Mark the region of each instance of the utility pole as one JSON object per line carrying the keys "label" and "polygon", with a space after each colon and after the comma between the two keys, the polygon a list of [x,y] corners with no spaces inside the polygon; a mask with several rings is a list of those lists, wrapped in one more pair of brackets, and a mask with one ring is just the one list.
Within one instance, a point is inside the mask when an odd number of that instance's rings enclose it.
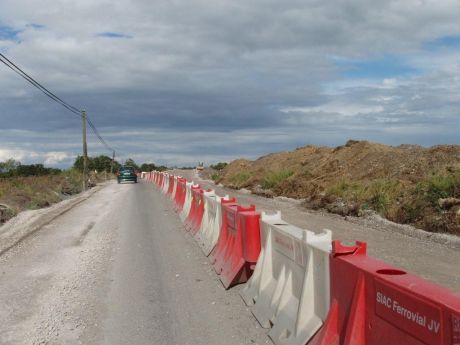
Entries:
{"label": "utility pole", "polygon": [[82,110],[82,130],[83,150],[83,191],[85,191],[87,187],[87,151],[86,130],[86,126],[87,118],[86,111]]}
{"label": "utility pole", "polygon": [[111,168],[110,173],[113,174],[113,170],[115,157],[115,151],[112,152],[112,157]]}

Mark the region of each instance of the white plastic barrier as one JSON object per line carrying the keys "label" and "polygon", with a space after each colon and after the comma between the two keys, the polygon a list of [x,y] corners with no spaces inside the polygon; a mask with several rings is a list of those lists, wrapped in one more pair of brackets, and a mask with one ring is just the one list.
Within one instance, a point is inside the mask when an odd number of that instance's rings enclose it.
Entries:
{"label": "white plastic barrier", "polygon": [[183,223],[189,214],[191,206],[192,200],[192,186],[198,186],[193,183],[193,181],[191,182],[186,182],[186,194],[183,208],[179,215]]}
{"label": "white plastic barrier", "polygon": [[216,245],[219,237],[222,222],[221,215],[221,200],[229,200],[229,196],[221,197],[217,195],[213,196],[206,196],[206,194],[204,198],[205,202],[203,220],[199,232],[196,234],[199,234],[197,240],[204,254],[207,256],[209,255]]}
{"label": "white plastic barrier", "polygon": [[266,328],[272,327],[268,334],[276,345],[305,345],[322,325],[327,316],[330,301],[329,288],[329,256],[331,249],[331,232],[327,230],[320,234],[298,228],[283,221],[280,212],[274,215],[261,214],[261,252],[253,275],[241,292],[241,296],[261,325]]}
{"label": "white plastic barrier", "polygon": [[[228,200],[228,194],[223,198],[217,195],[215,191],[211,189],[211,191],[203,193],[204,207],[203,218],[201,222],[200,228],[195,235],[195,239],[207,257],[216,244],[219,237],[220,227],[221,223],[220,214],[220,200],[224,199]],[[217,229],[217,235],[213,234]],[[210,249],[205,250],[205,247]]]}
{"label": "white plastic barrier", "polygon": [[169,188],[169,174],[165,173],[163,177],[163,182],[162,193],[165,194],[166,194]]}
{"label": "white plastic barrier", "polygon": [[195,235],[195,240],[202,246],[202,241],[203,235],[205,231],[209,226],[210,223],[214,221],[212,217],[215,217],[215,213],[209,211],[213,209],[213,205],[210,203],[216,203],[216,198],[220,197],[215,194],[215,190],[211,190],[211,191],[203,193],[204,209],[202,220],[200,228]]}

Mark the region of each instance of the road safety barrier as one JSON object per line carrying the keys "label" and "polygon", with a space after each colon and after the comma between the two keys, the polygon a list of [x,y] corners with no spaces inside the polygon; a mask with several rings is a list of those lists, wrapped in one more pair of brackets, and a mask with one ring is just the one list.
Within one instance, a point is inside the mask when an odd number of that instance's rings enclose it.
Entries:
{"label": "road safety barrier", "polygon": [[159,188],[162,188],[164,183],[165,174],[163,173],[158,173],[158,180],[157,184]]}
{"label": "road safety barrier", "polygon": [[313,338],[311,345],[339,344],[348,345],[354,344],[387,345],[400,344],[409,345],[429,344],[438,345],[458,345],[460,341],[460,296],[446,289],[366,255],[366,243],[358,242],[352,247],[343,246],[339,241],[334,241],[330,259],[331,281],[331,307],[322,330]]}
{"label": "road safety barrier", "polygon": [[183,209],[182,210],[179,215],[182,222],[184,222],[187,218],[190,212],[191,207],[192,203],[192,188],[198,188],[201,186],[197,185],[196,185],[192,182],[187,182],[186,185],[186,195]]}
{"label": "road safety barrier", "polygon": [[156,182],[155,180],[157,187],[160,187],[162,184],[162,180],[163,174],[162,174],[159,172],[157,172],[156,175]]}
{"label": "road safety barrier", "polygon": [[331,232],[327,230],[323,233],[319,234],[293,226],[282,220],[280,211],[272,216],[262,212],[261,225],[261,250],[254,273],[242,291],[241,296],[264,329],[272,327],[268,334],[275,344],[304,345],[318,330],[326,318],[329,308],[329,256],[331,249]]}
{"label": "road safety barrier", "polygon": [[193,236],[200,227],[203,214],[204,210],[204,205],[203,196],[204,190],[198,187],[199,188],[192,187],[191,189],[192,195],[190,211],[188,216],[184,222],[184,226],[186,230],[191,232]]}
{"label": "road safety barrier", "polygon": [[173,176],[174,179],[172,191],[170,195],[170,198],[174,200],[176,192],[178,180],[181,177],[177,176]]}
{"label": "road safety barrier", "polygon": [[175,194],[174,199],[174,203],[173,207],[176,212],[177,213],[181,212],[184,205],[186,193],[186,182],[187,182],[185,178],[179,178],[177,182],[177,185]]}
{"label": "road safety barrier", "polygon": [[218,240],[222,223],[221,218],[221,204],[235,204],[237,199],[226,196],[222,198],[217,195],[204,195],[204,212],[201,226],[195,237],[203,252],[207,257],[214,248]]}
{"label": "road safety barrier", "polygon": [[175,181],[175,176],[173,175],[169,175],[168,178],[168,188],[166,190],[165,195],[171,197],[172,194],[174,189]]}
{"label": "road safety barrier", "polygon": [[222,204],[222,224],[219,238],[216,246],[209,256],[216,272],[220,275],[220,279],[226,289],[238,283],[242,283],[247,281],[251,275],[255,267],[260,250],[260,231],[259,227],[260,213],[255,211],[255,206],[244,207],[239,205],[226,204]]}
{"label": "road safety barrier", "polygon": [[221,198],[212,191],[206,192],[192,182],[166,173],[155,172],[143,175],[145,179],[154,182],[163,193],[170,193],[176,210],[188,229],[197,232],[194,237],[211,262],[223,285],[227,289],[236,284],[249,280],[241,292],[241,296],[262,326],[271,328],[268,334],[276,345],[350,345],[460,345],[460,296],[447,289],[419,278],[366,255],[366,244],[362,242],[350,247],[344,246],[338,241],[331,242],[331,231],[318,234],[298,228],[283,221],[280,212],[274,215],[260,214],[255,210],[255,206],[244,207],[237,204],[235,199]]}
{"label": "road safety barrier", "polygon": [[168,174],[164,174],[163,176],[162,191],[163,194],[166,194],[169,189],[169,176]]}

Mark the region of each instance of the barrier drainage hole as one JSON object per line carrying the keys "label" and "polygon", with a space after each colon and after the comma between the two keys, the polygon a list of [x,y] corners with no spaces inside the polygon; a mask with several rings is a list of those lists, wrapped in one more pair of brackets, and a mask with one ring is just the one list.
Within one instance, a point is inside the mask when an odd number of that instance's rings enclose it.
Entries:
{"label": "barrier drainage hole", "polygon": [[402,275],[406,274],[406,272],[401,270],[395,269],[379,269],[381,270],[377,270],[378,275],[379,274],[386,275]]}

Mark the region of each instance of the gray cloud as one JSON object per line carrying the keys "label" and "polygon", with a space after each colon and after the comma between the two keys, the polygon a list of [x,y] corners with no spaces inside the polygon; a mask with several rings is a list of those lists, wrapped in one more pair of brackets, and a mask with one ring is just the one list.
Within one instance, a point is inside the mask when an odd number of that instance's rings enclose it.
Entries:
{"label": "gray cloud", "polygon": [[[18,42],[0,38],[0,50],[65,100],[78,107],[85,108],[110,145],[139,160],[153,160],[169,164],[192,164],[198,160],[215,161],[245,156],[253,158],[272,151],[290,149],[306,144],[337,145],[350,138],[368,139],[397,145],[404,142],[428,145],[445,142],[455,143],[458,130],[456,122],[460,101],[460,49],[446,47],[439,50],[427,50],[424,44],[440,37],[460,35],[458,1],[389,1],[385,2],[347,1],[331,3],[320,1],[184,1],[96,1],[84,0],[72,3],[47,0],[35,4],[21,0],[5,0],[0,3],[0,23],[17,33]],[[6,68],[0,68],[0,148],[4,155],[19,149],[31,153],[21,158],[28,160],[40,159],[55,164],[68,165],[79,151],[79,119],[50,101]],[[336,64],[336,57],[365,60],[385,55],[402,56],[419,74],[408,76],[354,78],[344,75],[341,67]],[[91,152],[105,152],[92,138]]]}

